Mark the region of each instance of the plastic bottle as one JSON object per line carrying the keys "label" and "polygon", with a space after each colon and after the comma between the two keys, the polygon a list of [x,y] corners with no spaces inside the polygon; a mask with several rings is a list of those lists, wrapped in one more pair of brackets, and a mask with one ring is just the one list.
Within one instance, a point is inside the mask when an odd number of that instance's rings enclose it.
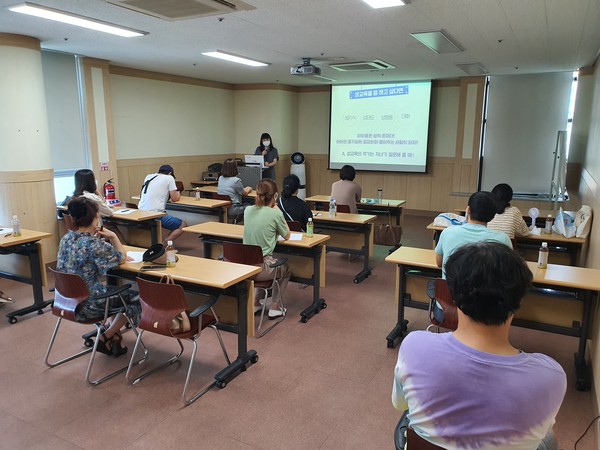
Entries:
{"label": "plastic bottle", "polygon": [[308,218],[308,220],[306,228],[306,236],[309,238],[313,237],[314,233],[314,224],[312,218]]}
{"label": "plastic bottle", "polygon": [[551,234],[552,232],[552,215],[550,214],[549,213],[546,219],[544,233],[547,234]]}
{"label": "plastic bottle", "polygon": [[195,200],[200,200],[200,192],[198,188],[196,188],[195,193]]}
{"label": "plastic bottle", "polygon": [[383,200],[383,191],[382,189],[378,189],[377,192],[377,198],[378,204],[382,204]]}
{"label": "plastic bottle", "polygon": [[548,246],[547,242],[543,242],[541,247],[539,251],[538,262],[538,268],[542,269],[546,269],[547,268],[549,252]]}
{"label": "plastic bottle", "polygon": [[337,208],[335,200],[333,197],[330,198],[328,215],[330,218],[334,218],[335,217],[337,212]]}
{"label": "plastic bottle", "polygon": [[13,237],[17,237],[21,236],[21,225],[20,220],[17,215],[13,215],[12,219]]}
{"label": "plastic bottle", "polygon": [[167,242],[167,247],[165,248],[166,254],[167,263],[167,267],[175,267],[176,265],[176,251],[172,241],[170,240],[168,241]]}

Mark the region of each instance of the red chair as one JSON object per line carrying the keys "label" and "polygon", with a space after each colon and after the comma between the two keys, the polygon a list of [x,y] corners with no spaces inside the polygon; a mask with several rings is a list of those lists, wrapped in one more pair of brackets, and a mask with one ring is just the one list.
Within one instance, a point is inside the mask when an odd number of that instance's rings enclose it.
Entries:
{"label": "red chair", "polygon": [[[214,381],[187,399],[187,391],[197,351],[197,341],[201,333],[205,328],[210,327],[215,331],[227,364],[231,364],[219,331],[216,326],[218,319],[212,307],[218,299],[218,295],[211,296],[208,301],[190,313],[187,309],[187,301],[183,289],[180,285],[154,282],[137,277],[140,294],[140,301],[142,305],[142,314],[139,326],[140,331],[134,348],[126,375],[128,382],[135,385],[149,375],[178,361],[184,350],[181,340],[185,339],[193,343],[193,347],[182,395],[182,399],[185,405],[191,404],[215,385]],[[136,352],[142,341],[142,336],[146,331],[176,339],[179,345],[179,352],[163,363],[139,375],[135,379],[130,378]],[[190,330],[178,333],[174,333],[172,329],[172,321],[185,311],[190,321]],[[225,387],[222,383],[219,387]]]}
{"label": "red chair", "polygon": [[228,201],[229,205],[224,208],[226,208],[227,218],[227,222],[235,224],[243,222],[243,215],[241,219],[238,216],[234,217],[230,217],[229,214],[229,210],[231,206],[231,198],[227,195],[220,194],[216,193],[213,192],[211,195],[214,200]]}
{"label": "red chair", "polygon": [[177,191],[182,192],[185,190],[184,183],[181,181],[175,181]]}
{"label": "red chair", "polygon": [[440,328],[444,328],[450,330],[456,330],[458,323],[458,319],[457,308],[453,300],[447,284],[446,280],[440,278],[433,280],[429,280],[427,288],[427,294],[430,299],[429,312],[431,324],[427,329],[428,330],[432,327],[437,327],[438,333]]}
{"label": "red chair", "polygon": [[[264,297],[262,301],[262,306],[260,320],[257,329],[257,337],[262,337],[274,328],[274,327],[285,319],[285,313],[274,321],[273,325],[262,331],[262,326],[267,304],[267,300],[270,293],[273,298],[276,291],[284,312],[285,311],[283,299],[278,282],[279,268],[287,262],[287,258],[279,258],[271,267],[276,269],[272,280],[258,281],[254,278],[254,288],[261,289],[264,293]],[[229,242],[223,242],[223,254],[224,260],[236,263],[248,265],[262,266],[263,262],[263,257],[262,250],[260,246]]]}
{"label": "red chair", "polygon": [[338,205],[337,206],[337,212],[342,213],[351,213],[350,206],[348,205],[340,204]]}
{"label": "red chair", "polygon": [[286,221],[289,229],[291,231],[299,232],[303,232],[305,230],[303,230],[301,225],[300,222],[296,221]]}
{"label": "red chair", "polygon": [[[122,294],[132,286],[128,284],[118,287],[108,286],[106,294],[91,296],[85,283],[79,275],[60,272],[50,269],[54,275],[55,283],[55,299],[52,306],[52,314],[58,317],[45,357],[45,364],[51,368],[55,367],[91,352],[91,354],[86,373],[86,381],[93,385],[97,385],[125,371],[128,366],[122,367],[97,380],[89,380],[97,351],[98,340],[104,329],[109,316],[110,302],[107,301],[104,315],[87,321],[75,321],[75,311],[78,305],[90,297],[97,299],[107,299],[114,295],[120,296],[124,314],[126,310],[126,304]],[[63,319],[82,324],[88,325],[93,324],[96,328],[95,340],[93,346],[84,350],[54,362],[49,361],[51,352],[62,321]],[[146,358],[147,351],[144,345],[144,356],[134,363],[142,363]],[[133,330],[141,341],[133,323],[125,314]]]}

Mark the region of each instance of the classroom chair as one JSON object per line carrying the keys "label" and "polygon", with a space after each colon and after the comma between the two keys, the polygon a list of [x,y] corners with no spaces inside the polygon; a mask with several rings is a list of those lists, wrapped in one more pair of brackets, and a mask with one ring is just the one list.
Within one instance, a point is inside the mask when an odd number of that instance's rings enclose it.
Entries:
{"label": "classroom chair", "polygon": [[457,308],[452,299],[446,280],[438,278],[433,280],[429,280],[427,287],[427,294],[430,299],[429,309],[429,313],[431,324],[427,327],[427,331],[436,326],[438,332],[441,327],[452,331],[456,330],[458,323],[458,319]]}
{"label": "classroom chair", "polygon": [[342,213],[351,213],[350,206],[348,205],[340,204],[338,205],[337,206],[337,212]]}
{"label": "classroom chair", "polygon": [[[178,361],[184,350],[182,339],[192,342],[193,348],[182,393],[182,400],[185,405],[189,405],[202,396],[215,385],[214,381],[188,398],[187,391],[198,347],[197,342],[203,329],[210,327],[215,331],[223,354],[228,365],[230,361],[219,331],[217,327],[218,319],[212,307],[218,299],[218,294],[210,296],[208,301],[191,312],[187,310],[187,301],[183,289],[180,285],[154,282],[137,277],[142,308],[142,314],[139,326],[140,329],[126,374],[129,383],[135,385],[149,375]],[[179,352],[166,361],[132,379],[131,375],[137,350],[142,341],[142,337],[145,331],[154,333],[175,339],[179,346]],[[172,328],[172,322],[185,311],[189,319],[190,329],[185,331],[175,332]]]}
{"label": "classroom chair", "polygon": [[175,181],[177,191],[182,192],[185,190],[184,183],[181,181]]}
{"label": "classroom chair", "polygon": [[441,450],[442,448],[423,439],[409,426],[408,415],[408,411],[405,411],[395,428],[394,437],[395,450]]}
{"label": "classroom chair", "polygon": [[[55,297],[52,307],[52,312],[58,319],[51,337],[45,358],[46,365],[51,368],[55,367],[91,352],[91,354],[86,373],[86,381],[92,385],[98,385],[128,369],[127,365],[95,380],[90,379],[92,369],[97,351],[98,339],[104,330],[109,314],[114,314],[114,309],[111,313],[110,302],[106,301],[104,315],[87,321],[75,321],[75,310],[80,303],[91,297],[97,299],[107,299],[114,295],[118,295],[121,301],[124,313],[137,336],[137,331],[129,318],[125,313],[126,304],[122,294],[132,287],[129,283],[119,287],[108,286],[107,292],[101,295],[91,296],[85,283],[79,275],[59,272],[50,268],[55,280]],[[86,325],[94,324],[96,331],[93,346],[54,362],[49,361],[51,352],[63,319]],[[144,356],[133,363],[139,364],[145,360],[147,351],[144,346]]]}
{"label": "classroom chair", "polygon": [[[261,302],[262,305],[259,324],[257,328],[257,337],[260,338],[266,334],[285,319],[285,313],[281,316],[273,321],[274,323],[269,327],[262,331],[262,326],[269,296],[275,297],[275,291],[279,297],[282,309],[285,311],[284,303],[277,278],[279,274],[279,268],[287,262],[287,258],[283,257],[276,260],[274,264],[269,267],[276,268],[272,280],[256,281],[254,277],[254,288],[264,291],[264,297]],[[251,245],[231,242],[223,242],[223,254],[224,260],[241,264],[258,266],[262,266],[263,262],[263,257],[262,250],[260,246]]]}
{"label": "classroom chair", "polygon": [[303,232],[300,222],[296,221],[286,221],[289,229],[290,231],[299,232]]}
{"label": "classroom chair", "polygon": [[71,215],[66,212],[62,212],[62,218],[63,218],[66,231],[76,231],[79,227],[75,226]]}
{"label": "classroom chair", "polygon": [[231,216],[230,218],[229,214],[229,210],[231,206],[231,198],[227,195],[220,194],[212,192],[214,193],[211,194],[213,199],[214,200],[229,201],[230,203],[229,205],[224,208],[226,208],[227,218],[227,222],[230,223],[235,224],[243,222],[243,214],[241,218],[237,214],[235,217]]}
{"label": "classroom chair", "polygon": [[138,209],[138,205],[135,203],[126,202],[125,205],[126,208],[133,209]]}

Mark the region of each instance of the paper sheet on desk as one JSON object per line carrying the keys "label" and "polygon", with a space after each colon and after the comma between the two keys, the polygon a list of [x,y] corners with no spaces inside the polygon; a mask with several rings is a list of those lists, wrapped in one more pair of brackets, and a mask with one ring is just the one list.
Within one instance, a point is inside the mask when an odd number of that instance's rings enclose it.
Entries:
{"label": "paper sheet on desk", "polygon": [[13,233],[13,229],[11,228],[5,227],[1,227],[0,230],[0,234],[4,234]]}
{"label": "paper sheet on desk", "polygon": [[143,260],[143,256],[144,252],[136,251],[128,251],[127,254],[128,257],[132,258],[132,261],[129,262],[135,262],[135,263],[144,261]]}
{"label": "paper sheet on desk", "polygon": [[[302,233],[298,233],[292,232],[291,231],[289,240],[292,241],[301,241],[302,239],[303,234]],[[284,240],[283,237],[279,236],[278,237],[278,241],[282,241]]]}
{"label": "paper sheet on desk", "polygon": [[119,210],[115,210],[114,213],[115,214],[125,215],[130,214],[136,211],[135,209],[123,209]]}

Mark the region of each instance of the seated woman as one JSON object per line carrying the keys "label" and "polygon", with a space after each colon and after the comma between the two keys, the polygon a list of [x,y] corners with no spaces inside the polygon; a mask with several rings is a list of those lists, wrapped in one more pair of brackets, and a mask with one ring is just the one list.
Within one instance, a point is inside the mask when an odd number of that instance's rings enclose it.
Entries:
{"label": "seated woman", "polygon": [[362,194],[362,190],[359,184],[353,181],[356,175],[356,172],[353,166],[345,165],[340,170],[340,179],[332,184],[331,192],[331,196],[335,201],[337,205],[348,205],[351,213],[356,214],[358,213],[356,203],[361,201]]}
{"label": "seated woman", "polygon": [[498,203],[498,211],[494,218],[486,224],[489,229],[506,233],[511,240],[518,236],[525,236],[531,233],[524,220],[521,211],[516,207],[509,205],[513,195],[513,189],[507,184],[503,183],[495,186],[491,191]]}
{"label": "seated woman", "polygon": [[[126,262],[127,257],[125,249],[114,232],[99,226],[100,217],[98,203],[85,197],[75,197],[68,203],[68,212],[71,216],[77,231],[70,231],[61,239],[58,251],[56,269],[61,272],[80,275],[84,281],[91,295],[98,295],[106,292],[106,288],[99,279],[111,269]],[[112,315],[107,329],[102,334],[97,347],[97,351],[110,355],[119,356],[127,352],[127,348],[121,346],[121,338],[120,329],[127,323],[127,318],[119,312],[122,306],[120,299],[116,296],[109,299],[111,306],[109,311]],[[76,311],[76,320],[83,321],[104,316],[106,299],[99,300],[87,299],[79,305]],[[127,310],[127,314],[134,324],[138,324],[141,314],[141,307],[139,302],[129,302]]]}
{"label": "seated woman", "polygon": [[[75,189],[72,197],[67,200],[67,204],[72,198],[83,197],[90,199],[98,205],[100,216],[101,218],[110,217],[113,215],[113,210],[103,198],[98,190],[95,176],[92,170],[88,169],[81,169],[76,171],[74,175]],[[111,224],[104,227],[114,232],[121,241],[125,240],[116,226]]]}
{"label": "seated woman", "polygon": [[[260,245],[263,255],[263,262],[262,271],[257,275],[256,280],[264,281],[273,279],[274,271],[277,270],[281,296],[283,296],[291,275],[291,271],[287,263],[277,268],[268,267],[277,261],[273,254],[279,235],[285,240],[289,240],[290,232],[282,212],[277,207],[277,185],[272,179],[261,179],[256,187],[257,193],[256,204],[245,209],[244,214],[244,227],[243,244]],[[285,310],[280,303],[278,298],[274,298],[268,314],[269,319],[275,319],[285,314]],[[259,297],[260,291],[255,291],[255,312],[260,311]]]}
{"label": "seated woman", "polygon": [[299,198],[297,196],[300,185],[300,181],[297,175],[291,174],[284,178],[283,184],[282,197],[279,198],[277,203],[279,208],[283,213],[286,220],[291,221],[296,221],[300,223],[302,230],[306,231],[306,226],[308,219],[313,217],[312,211],[308,206],[306,202]]}
{"label": "seated woman", "polygon": [[242,204],[242,196],[250,194],[252,191],[252,187],[244,187],[241,180],[238,176],[238,170],[236,161],[233,159],[228,159],[223,162],[222,173],[218,180],[217,194],[226,195],[231,198],[232,204],[227,213],[232,217],[238,218],[243,216],[246,205]]}

